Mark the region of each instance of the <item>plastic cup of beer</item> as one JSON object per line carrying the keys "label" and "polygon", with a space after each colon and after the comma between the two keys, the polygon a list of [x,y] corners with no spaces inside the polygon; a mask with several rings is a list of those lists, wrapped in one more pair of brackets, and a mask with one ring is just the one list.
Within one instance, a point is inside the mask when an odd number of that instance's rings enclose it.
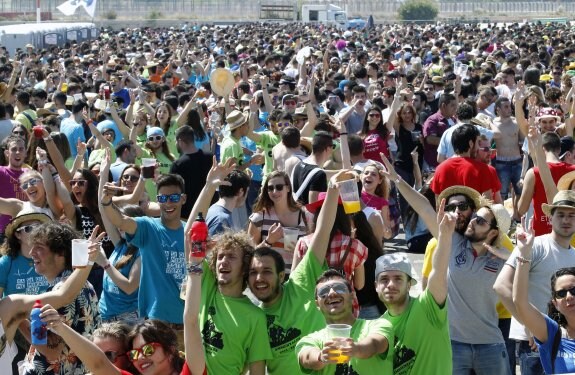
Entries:
{"label": "plastic cup of beer", "polygon": [[142,174],[144,179],[150,179],[154,177],[154,172],[156,164],[156,159],[152,158],[142,158]]}
{"label": "plastic cup of beer", "polygon": [[83,239],[72,239],[72,264],[73,268],[84,268],[88,265],[89,259],[89,249],[90,241]]}
{"label": "plastic cup of beer", "polygon": [[461,61],[455,61],[454,64],[454,74],[459,75],[460,75],[461,69],[462,64]]}
{"label": "plastic cup of beer", "polygon": [[299,234],[299,230],[298,228],[288,227],[283,227],[283,231],[284,237],[283,236],[284,249],[290,251],[294,251],[297,241]]}
{"label": "plastic cup of beer", "polygon": [[[350,336],[351,332],[351,326],[346,324],[327,324],[327,332],[328,338],[332,341],[336,343],[339,348],[347,348],[347,340]],[[341,350],[335,350],[330,352],[330,357],[336,357],[333,359],[336,359],[338,364],[346,363],[349,362],[349,356],[342,354]]]}
{"label": "plastic cup of beer", "polygon": [[340,195],[343,205],[346,214],[352,214],[360,211],[361,209],[359,194],[357,183],[355,179],[349,179],[351,180],[346,180],[339,183],[340,191]]}

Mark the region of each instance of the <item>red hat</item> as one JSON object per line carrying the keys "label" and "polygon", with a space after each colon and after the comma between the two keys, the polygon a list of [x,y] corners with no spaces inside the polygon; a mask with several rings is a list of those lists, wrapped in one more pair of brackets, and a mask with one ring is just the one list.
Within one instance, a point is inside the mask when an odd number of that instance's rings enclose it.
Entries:
{"label": "red hat", "polygon": [[[310,203],[305,206],[308,212],[312,213],[310,214],[315,214],[318,209],[322,206],[325,200],[326,194],[326,192],[320,192],[318,196],[318,200],[314,202]],[[338,199],[338,205],[343,205],[342,200],[340,195]]]}

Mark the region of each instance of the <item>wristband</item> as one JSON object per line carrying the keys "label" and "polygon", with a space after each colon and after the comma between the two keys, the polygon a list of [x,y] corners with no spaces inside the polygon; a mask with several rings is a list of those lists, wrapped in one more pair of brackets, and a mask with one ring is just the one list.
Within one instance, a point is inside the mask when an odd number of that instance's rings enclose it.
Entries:
{"label": "wristband", "polygon": [[108,262],[103,268],[105,270],[109,269],[111,267],[111,263]]}
{"label": "wristband", "polygon": [[49,137],[43,137],[43,140],[46,142],[48,142],[53,140],[51,136],[47,136]]}
{"label": "wristband", "polygon": [[519,256],[516,258],[519,264],[526,264],[531,263],[532,260],[530,259],[525,258],[520,256]]}
{"label": "wristband", "polygon": [[340,136],[343,135],[348,135],[348,132],[340,132],[339,134]]}
{"label": "wristband", "polygon": [[272,247],[273,245],[266,239],[268,238],[264,239],[263,243],[267,245],[268,247]]}
{"label": "wristband", "polygon": [[102,202],[101,203],[102,206],[107,207],[105,206],[110,206],[113,202],[113,201],[111,198],[110,201],[106,203]]}
{"label": "wristband", "polygon": [[203,272],[203,268],[202,263],[196,264],[192,263],[188,263],[187,267],[186,268],[188,274],[190,274],[201,275]]}

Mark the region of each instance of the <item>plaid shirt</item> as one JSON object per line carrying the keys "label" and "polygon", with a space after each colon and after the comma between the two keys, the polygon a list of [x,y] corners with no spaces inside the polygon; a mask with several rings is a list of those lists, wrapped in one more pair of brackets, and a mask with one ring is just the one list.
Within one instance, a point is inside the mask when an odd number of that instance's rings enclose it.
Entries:
{"label": "plaid shirt", "polygon": [[[368,255],[368,248],[358,240],[342,234],[338,232],[332,239],[326,258],[327,263],[330,268],[339,268],[344,256],[350,241],[351,241],[351,247],[344,261],[343,267],[346,278],[353,288],[353,273],[356,268],[364,264]],[[301,259],[308,249],[314,234],[311,234],[299,239],[295,250]],[[353,296],[353,306],[356,317],[359,312],[359,305],[354,291]]]}

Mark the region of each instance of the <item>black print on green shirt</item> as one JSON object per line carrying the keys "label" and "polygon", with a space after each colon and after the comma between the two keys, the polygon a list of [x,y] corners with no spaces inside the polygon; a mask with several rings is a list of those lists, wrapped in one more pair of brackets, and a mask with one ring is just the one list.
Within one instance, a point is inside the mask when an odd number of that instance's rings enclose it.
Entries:
{"label": "black print on green shirt", "polygon": [[286,344],[299,338],[301,334],[300,330],[296,328],[290,328],[286,330],[282,327],[273,323],[276,317],[272,315],[266,315],[267,319],[268,334],[270,339],[270,344],[271,348],[276,349]]}
{"label": "black print on green shirt", "polygon": [[205,322],[202,332],[203,339],[204,343],[212,346],[218,349],[222,350],[224,348],[223,337],[222,339],[223,333],[216,331],[215,325],[211,317],[215,315],[215,307],[208,307],[208,318]]}
{"label": "black print on green shirt", "polygon": [[[402,345],[395,346],[394,360],[393,361],[394,374],[398,375],[409,374],[414,363],[415,363],[416,355],[415,351]],[[399,338],[395,337],[396,343]]]}
{"label": "black print on green shirt", "polygon": [[335,375],[359,375],[359,373],[355,371],[351,365],[347,364],[338,364],[336,367]]}

